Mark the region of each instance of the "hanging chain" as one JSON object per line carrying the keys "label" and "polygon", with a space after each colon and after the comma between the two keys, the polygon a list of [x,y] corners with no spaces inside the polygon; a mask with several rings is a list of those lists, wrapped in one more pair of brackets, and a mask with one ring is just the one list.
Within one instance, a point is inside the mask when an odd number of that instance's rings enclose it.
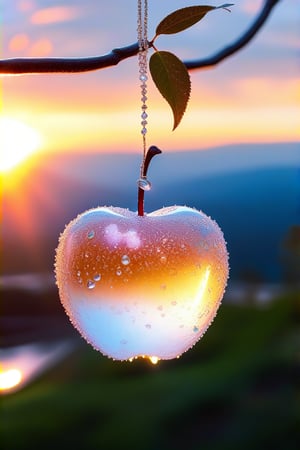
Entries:
{"label": "hanging chain", "polygon": [[147,93],[148,67],[147,63],[148,47],[148,0],[138,0],[137,34],[139,47],[138,61],[139,71],[139,77],[141,92],[141,126],[142,124],[141,132],[143,140],[143,159],[141,167],[140,181],[143,181],[144,177],[144,166],[146,155],[147,144],[146,142],[147,126],[148,122],[147,121],[148,115],[146,111],[147,109]]}
{"label": "hanging chain", "polygon": [[148,51],[149,47],[148,38],[148,0],[138,0],[137,4],[138,8],[137,25],[137,33],[139,49],[138,57],[139,77],[141,93],[141,131],[143,142],[143,157],[140,172],[140,177],[137,181],[138,187],[138,216],[144,216],[144,191],[149,191],[151,188],[151,184],[147,178],[147,172],[150,162],[154,156],[160,154],[162,151],[155,146],[151,146],[147,151],[147,146],[146,139],[148,119],[147,106],[147,91],[148,69]]}

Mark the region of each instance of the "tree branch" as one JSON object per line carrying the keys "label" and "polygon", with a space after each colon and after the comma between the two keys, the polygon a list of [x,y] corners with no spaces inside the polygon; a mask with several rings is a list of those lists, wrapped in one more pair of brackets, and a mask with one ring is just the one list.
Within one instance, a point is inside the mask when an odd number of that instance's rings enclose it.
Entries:
{"label": "tree branch", "polygon": [[184,62],[188,70],[199,69],[199,68],[210,67],[216,65],[223,60],[237,52],[249,43],[262,27],[270,15],[272,10],[280,0],[266,0],[266,1],[259,14],[249,28],[236,41],[221,50],[213,55],[209,57],[202,59],[187,61]]}
{"label": "tree branch", "polygon": [[[134,43],[125,47],[114,49],[109,53],[101,56],[81,58],[13,58],[0,60],[0,74],[6,75],[48,73],[76,73],[97,70],[113,66],[130,57],[137,55],[139,50],[138,43]],[[266,0],[260,12],[248,30],[238,39],[220,51],[209,57],[202,59],[193,60],[184,62],[188,70],[214,66],[228,57],[232,55],[249,43],[265,23],[272,10],[280,0]]]}
{"label": "tree branch", "polygon": [[19,58],[0,60],[0,74],[21,74],[54,73],[74,73],[92,71],[101,69],[116,65],[123,60],[138,54],[139,49],[138,42],[121,48],[114,49],[109,53],[105,55],[92,57],[80,58]]}

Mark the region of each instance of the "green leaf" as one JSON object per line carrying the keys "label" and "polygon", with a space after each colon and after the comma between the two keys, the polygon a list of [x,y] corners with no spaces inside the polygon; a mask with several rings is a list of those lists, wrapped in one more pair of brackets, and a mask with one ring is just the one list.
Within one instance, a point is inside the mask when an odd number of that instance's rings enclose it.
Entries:
{"label": "green leaf", "polygon": [[234,5],[232,4],[224,4],[218,7],[206,5],[186,7],[175,11],[164,18],[159,24],[156,29],[156,35],[154,39],[159,35],[164,34],[174,34],[182,31],[190,27],[200,21],[209,11],[217,9],[225,9],[231,11],[227,8]]}
{"label": "green leaf", "polygon": [[157,51],[151,56],[149,64],[152,78],[159,91],[169,104],[173,112],[174,120],[173,131],[178,126],[185,112],[190,95],[191,85],[189,74],[185,66],[180,59],[179,59],[172,53],[165,51]]}

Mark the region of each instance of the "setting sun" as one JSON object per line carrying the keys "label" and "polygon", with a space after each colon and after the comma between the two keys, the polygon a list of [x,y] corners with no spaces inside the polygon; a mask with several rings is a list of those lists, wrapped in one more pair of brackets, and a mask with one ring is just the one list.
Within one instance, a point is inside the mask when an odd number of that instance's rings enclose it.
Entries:
{"label": "setting sun", "polygon": [[0,141],[1,145],[0,160],[0,172],[8,172],[25,160],[39,148],[41,144],[41,137],[37,131],[23,122],[16,119],[5,117],[0,117]]}

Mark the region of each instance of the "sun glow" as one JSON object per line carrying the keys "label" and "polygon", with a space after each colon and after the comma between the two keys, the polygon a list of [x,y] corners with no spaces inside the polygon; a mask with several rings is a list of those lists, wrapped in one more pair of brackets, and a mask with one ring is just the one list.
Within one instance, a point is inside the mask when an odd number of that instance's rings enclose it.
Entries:
{"label": "sun glow", "polygon": [[0,373],[0,391],[8,390],[13,388],[19,384],[21,382],[22,378],[22,374],[20,370],[16,369],[11,369],[1,372]]}
{"label": "sun glow", "polygon": [[156,365],[159,361],[161,359],[155,356],[150,356],[152,357],[149,357],[150,362],[154,365]]}
{"label": "sun glow", "polygon": [[24,161],[31,155],[37,151],[41,144],[41,137],[37,131],[30,126],[16,119],[5,117],[0,117],[0,145],[1,149],[0,154],[0,172],[8,172]]}

